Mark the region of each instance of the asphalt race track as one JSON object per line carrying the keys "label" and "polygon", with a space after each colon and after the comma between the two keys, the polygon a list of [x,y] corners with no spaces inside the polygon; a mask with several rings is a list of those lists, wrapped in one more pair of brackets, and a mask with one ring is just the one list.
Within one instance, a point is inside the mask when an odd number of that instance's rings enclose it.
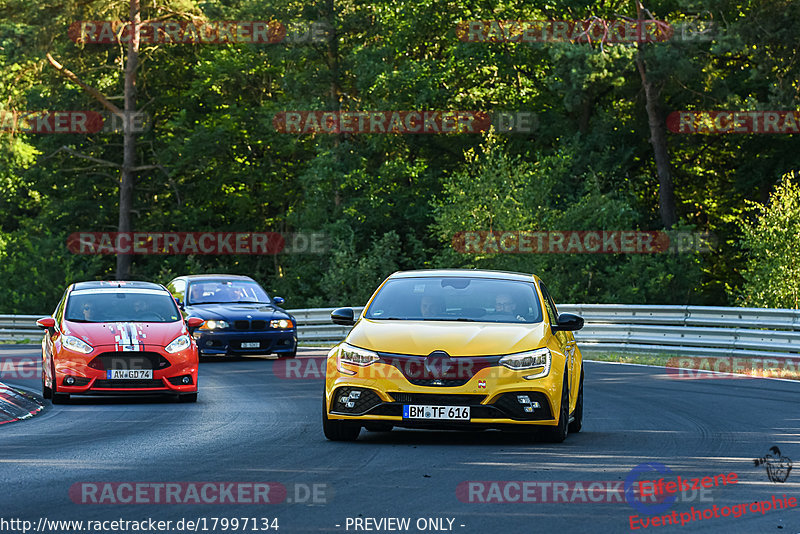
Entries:
{"label": "asphalt race track", "polygon": [[[277,518],[280,532],[458,532],[462,533],[631,532],[630,517],[651,518],[624,501],[624,481],[638,464],[661,463],[670,471],[662,475],[645,466],[642,480],[710,477],[736,472],[736,483],[686,493],[654,517],[730,506],[782,497],[800,499],[800,467],[783,482],[770,482],[765,466],[753,462],[779,446],[786,467],[791,458],[800,461],[800,383],[759,379],[680,380],[655,367],[586,363],[584,429],[558,445],[531,442],[517,436],[495,432],[462,433],[409,430],[375,433],[364,431],[356,444],[325,441],[320,423],[322,380],[279,377],[282,363],[267,358],[202,362],[198,403],[180,404],[170,399],[77,398],[67,405],[50,405],[33,418],[0,426],[0,471],[3,519],[29,520],[35,529],[41,520],[112,520],[199,521],[197,525],[169,531],[224,532],[222,519],[240,518],[238,532],[252,531],[252,518]],[[798,507],[766,511],[760,504],[739,517],[709,517],[675,525],[639,527],[639,532],[800,532]],[[133,500],[136,483],[180,484],[180,503],[124,504],[111,500]],[[218,491],[230,483],[240,483],[231,494],[238,503],[208,504],[189,497],[188,487],[199,488],[205,481]],[[0,346],[0,357],[39,357],[37,346]],[[0,381],[38,392],[39,378],[10,380],[6,374]],[[258,486],[271,503],[249,504]],[[320,349],[300,349],[301,359],[325,353]],[[524,499],[522,487],[533,502],[496,502]],[[408,525],[390,522],[388,518],[409,519]],[[21,532],[1,523],[0,532]],[[104,496],[104,504],[83,503]],[[209,489],[208,499],[220,498]],[[106,532],[125,532],[108,526]]]}

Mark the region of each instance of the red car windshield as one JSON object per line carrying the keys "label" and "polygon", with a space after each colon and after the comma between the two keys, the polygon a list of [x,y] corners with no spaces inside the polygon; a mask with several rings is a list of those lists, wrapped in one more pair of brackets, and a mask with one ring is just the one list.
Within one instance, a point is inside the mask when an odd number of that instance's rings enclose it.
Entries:
{"label": "red car windshield", "polygon": [[150,290],[118,290],[98,289],[75,291],[71,293],[67,303],[65,315],[66,320],[76,322],[173,322],[181,319],[181,315],[172,297],[164,291]]}

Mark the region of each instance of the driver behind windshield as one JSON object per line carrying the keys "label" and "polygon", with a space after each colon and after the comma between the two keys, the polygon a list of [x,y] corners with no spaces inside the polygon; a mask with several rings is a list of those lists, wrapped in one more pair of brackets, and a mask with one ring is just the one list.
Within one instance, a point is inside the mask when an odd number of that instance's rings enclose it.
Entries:
{"label": "driver behind windshield", "polygon": [[421,301],[420,306],[420,312],[423,317],[430,317],[441,316],[444,312],[444,305],[441,299],[433,296],[424,296]]}
{"label": "driver behind windshield", "polygon": [[136,299],[133,303],[133,309],[137,316],[149,311],[149,307],[146,301],[140,299]]}
{"label": "driver behind windshield", "polygon": [[201,303],[203,300],[203,290],[202,286],[198,284],[192,285],[190,290],[189,299],[192,304]]}
{"label": "driver behind windshield", "polygon": [[223,303],[228,302],[235,302],[237,299],[234,290],[227,286],[222,286],[218,288],[214,295],[214,301]]}
{"label": "driver behind windshield", "polygon": [[86,321],[94,321],[97,315],[93,305],[93,303],[87,301],[82,305],[81,310],[82,318]]}
{"label": "driver behind windshield", "polygon": [[517,312],[517,304],[510,294],[506,293],[501,293],[496,296],[495,303],[495,312],[499,314],[512,315],[518,320],[524,321],[526,319]]}

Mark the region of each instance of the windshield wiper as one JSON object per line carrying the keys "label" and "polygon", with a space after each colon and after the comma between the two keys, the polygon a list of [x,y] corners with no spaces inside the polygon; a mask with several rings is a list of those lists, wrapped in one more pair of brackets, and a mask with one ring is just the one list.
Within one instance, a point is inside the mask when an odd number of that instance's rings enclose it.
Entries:
{"label": "windshield wiper", "polygon": [[268,302],[256,301],[202,301],[204,302],[191,303],[187,305],[191,305],[214,304],[272,304]]}

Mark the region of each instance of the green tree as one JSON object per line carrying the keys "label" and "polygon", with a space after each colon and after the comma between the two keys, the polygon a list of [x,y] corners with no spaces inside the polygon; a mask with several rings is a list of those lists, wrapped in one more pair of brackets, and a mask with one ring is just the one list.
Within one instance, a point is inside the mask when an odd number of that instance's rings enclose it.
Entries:
{"label": "green tree", "polygon": [[800,172],[794,171],[785,174],[769,198],[768,204],[749,202],[754,213],[754,221],[743,220],[741,226],[743,235],[741,243],[748,259],[742,274],[744,282],[740,291],[734,293],[739,304],[747,306],[797,309],[800,302],[800,259],[797,254],[800,249],[800,185],[797,181],[800,176]]}

